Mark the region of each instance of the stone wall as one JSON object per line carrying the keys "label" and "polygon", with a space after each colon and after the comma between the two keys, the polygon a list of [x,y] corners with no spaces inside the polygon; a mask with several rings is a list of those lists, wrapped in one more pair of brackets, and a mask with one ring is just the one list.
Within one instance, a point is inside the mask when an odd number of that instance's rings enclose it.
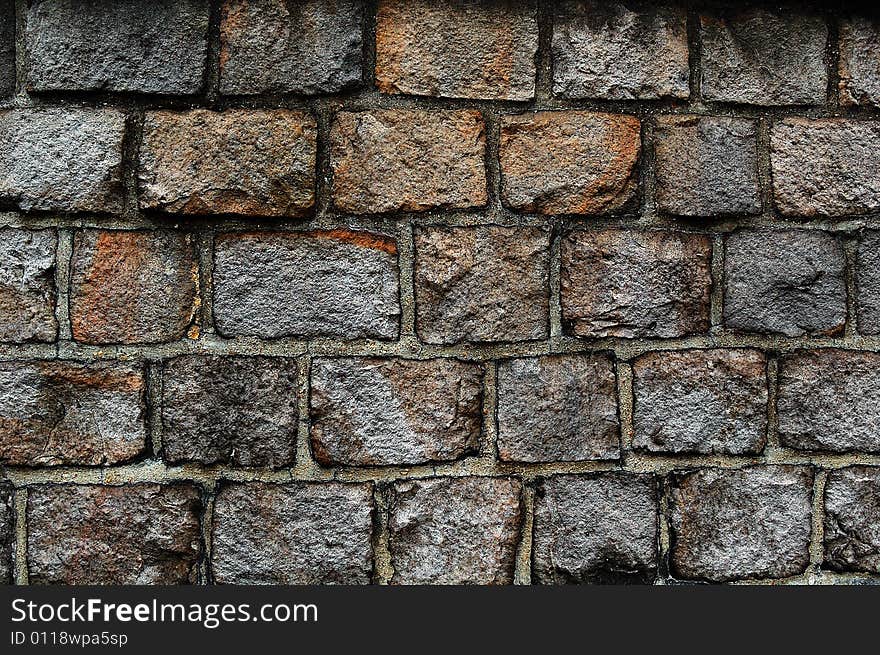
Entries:
{"label": "stone wall", "polygon": [[0,22],[0,580],[18,583],[582,583],[770,580],[829,583],[880,582],[880,86],[880,17],[809,2],[725,10],[720,3],[283,0],[1,0]]}

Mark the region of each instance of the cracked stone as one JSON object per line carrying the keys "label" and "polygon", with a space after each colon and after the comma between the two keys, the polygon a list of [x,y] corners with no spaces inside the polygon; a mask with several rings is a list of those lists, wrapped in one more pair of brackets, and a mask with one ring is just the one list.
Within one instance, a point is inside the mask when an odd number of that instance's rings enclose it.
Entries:
{"label": "cracked stone", "polygon": [[13,486],[7,482],[0,482],[0,584],[11,585],[14,578],[13,557],[15,537],[14,514],[14,505]]}
{"label": "cracked stone", "polygon": [[856,262],[857,295],[856,299],[859,333],[867,335],[875,335],[880,334],[880,231],[865,231],[859,241]]}

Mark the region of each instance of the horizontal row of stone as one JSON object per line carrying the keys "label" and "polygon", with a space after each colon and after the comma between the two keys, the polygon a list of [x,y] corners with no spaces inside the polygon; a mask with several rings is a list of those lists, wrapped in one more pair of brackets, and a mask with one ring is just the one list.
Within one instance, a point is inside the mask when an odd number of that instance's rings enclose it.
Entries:
{"label": "horizontal row of stone", "polygon": [[[147,111],[144,123],[138,170],[140,208],[184,215],[302,216],[314,211],[316,200],[317,126],[314,117],[302,111],[234,109],[219,112],[199,109],[184,111]],[[336,113],[329,132],[332,205],[340,212],[362,214],[485,207],[488,203],[486,129],[482,114],[475,110],[389,109]],[[638,210],[642,126],[635,116],[571,110],[507,115],[501,118],[499,154],[502,204],[513,211],[551,215],[605,215]],[[0,201],[23,210],[116,213],[123,210],[123,149],[127,117],[115,109],[44,108],[0,111]],[[880,211],[880,121],[788,118],[775,122],[769,132],[774,204],[783,215],[807,217],[860,215]],[[762,212],[757,123],[755,119],[689,115],[669,115],[653,118],[657,207],[670,215],[710,217],[752,215]]]}
{"label": "horizontal row of stone", "polygon": [[[138,484],[119,486],[77,485],[37,485],[27,488],[27,571],[31,584],[175,584],[195,582],[204,551],[201,528],[205,493],[193,484]],[[217,493],[210,526],[211,545],[209,563],[212,580],[218,583],[263,584],[364,584],[375,580],[373,545],[377,510],[370,484],[327,483],[222,483]],[[810,564],[814,471],[809,467],[757,466],[741,469],[702,469],[669,475],[671,534],[669,573],[677,579],[721,581],[796,576]],[[463,477],[412,479],[383,484],[393,583],[509,584],[513,581],[517,548],[524,535],[523,484],[516,478]],[[535,496],[531,565],[533,582],[545,584],[593,582],[651,582],[661,572],[659,482],[652,474],[607,473],[551,476],[538,482]],[[880,467],[853,467],[830,471],[824,493],[824,554],[821,566],[830,570],[876,572],[880,569]],[[0,562],[0,579],[11,580],[12,533],[11,485],[0,485],[0,544],[7,546]]]}
{"label": "horizontal row of stone", "polygon": [[[725,236],[723,280],[712,280],[713,239],[707,234],[633,229],[574,230],[562,236],[560,298],[564,333],[577,337],[668,338],[708,333],[713,283],[723,286],[723,327],[741,333],[780,334],[792,337],[843,334],[847,317],[847,265],[842,238],[829,232],[809,229],[742,229]],[[221,337],[374,339],[397,340],[401,330],[400,267],[396,239],[380,234],[340,229],[319,231],[226,232],[215,237],[212,275],[214,327]],[[495,226],[455,227],[428,225],[415,227],[415,326],[418,337],[428,345],[541,340],[549,338],[550,305],[551,231],[545,228]],[[73,340],[89,344],[157,343],[197,337],[205,326],[193,236],[184,232],[79,230],[75,233],[70,264],[69,315]],[[57,240],[56,231],[4,228],[0,230],[0,343],[53,342],[58,336],[55,275]],[[857,327],[862,335],[880,335],[880,231],[865,231],[859,236],[855,261]]]}
{"label": "horizontal row of stone", "polygon": [[[448,359],[417,360],[370,357],[316,358],[310,364],[308,400],[310,445],[314,458],[323,466],[405,466],[454,461],[488,448],[480,442],[490,420],[497,426],[497,457],[504,462],[565,462],[621,459],[621,444],[617,376],[614,359],[604,352],[509,359],[498,362],[495,416],[485,417],[484,375],[488,364]],[[147,456],[150,447],[145,371],[139,363],[48,361],[0,361],[0,464],[21,466],[112,465]],[[297,361],[288,357],[187,355],[164,361],[154,414],[162,423],[162,456],[167,463],[283,468],[295,466],[301,391]],[[763,451],[767,439],[770,397],[765,354],[751,349],[653,351],[632,361],[632,449],[648,453],[754,455]],[[791,353],[779,357],[774,429],[782,446],[803,451],[880,453],[880,353],[824,349]]]}
{"label": "horizontal row of stone", "polygon": [[[108,0],[85,3],[38,0],[30,3],[25,18],[26,87],[31,91],[113,91],[170,94],[196,94],[204,91],[208,67],[209,1],[201,0],[166,1]],[[526,0],[510,3],[439,3],[428,0],[380,0],[375,20],[375,84],[382,93],[440,97],[525,101],[535,98],[539,35],[536,4]],[[223,0],[220,20],[219,91],[231,95],[270,93],[320,94],[341,91],[363,85],[364,22],[373,23],[361,0],[287,2],[283,0]],[[559,3],[552,9],[552,92],[560,98],[619,100],[687,99],[690,95],[690,59],[685,8],[675,3],[666,6],[585,0]],[[829,77],[825,57],[830,32],[825,16],[807,11],[797,15],[757,8],[703,14],[699,21],[701,96],[708,101],[771,106],[825,104]],[[880,70],[873,57],[880,43],[880,23],[855,16],[839,22],[839,94],[842,105],[880,106]],[[0,93],[12,93],[15,81],[13,1],[0,3]]]}

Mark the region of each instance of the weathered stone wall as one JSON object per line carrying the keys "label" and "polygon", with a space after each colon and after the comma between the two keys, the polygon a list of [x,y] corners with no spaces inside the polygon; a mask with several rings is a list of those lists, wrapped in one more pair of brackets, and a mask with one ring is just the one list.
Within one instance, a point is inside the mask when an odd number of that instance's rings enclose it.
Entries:
{"label": "weathered stone wall", "polygon": [[359,0],[1,0],[0,16],[0,580],[19,583],[507,583],[731,581],[880,582],[880,16],[804,2],[725,9],[718,3]]}

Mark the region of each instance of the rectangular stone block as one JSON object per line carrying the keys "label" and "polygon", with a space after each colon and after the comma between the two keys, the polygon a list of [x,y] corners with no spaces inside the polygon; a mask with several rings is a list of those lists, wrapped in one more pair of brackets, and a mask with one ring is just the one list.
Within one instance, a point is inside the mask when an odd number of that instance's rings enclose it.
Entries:
{"label": "rectangular stone block", "polygon": [[876,173],[880,165],[880,121],[790,118],[775,123],[771,131],[771,159],[774,201],[780,212],[788,216],[812,217],[858,215],[876,212],[880,207],[880,178]]}
{"label": "rectangular stone block", "polygon": [[28,3],[26,37],[28,87],[35,91],[122,91],[165,94],[195,94],[201,90],[205,76],[208,45],[209,2],[205,0],[99,0],[35,0]]}
{"label": "rectangular stone block", "polygon": [[809,562],[813,474],[810,468],[787,466],[756,466],[740,469],[705,469],[674,475],[672,482],[672,543],[671,562],[673,576],[685,579],[699,579],[717,582],[743,579],[783,578],[803,573]]}
{"label": "rectangular stone block", "polygon": [[395,240],[382,235],[340,229],[331,231],[230,233],[219,235],[215,243],[214,291],[216,328],[224,337],[255,336],[266,338],[326,336],[347,339],[369,338],[394,339],[398,336],[400,315],[398,257]]}
{"label": "rectangular stone block", "polygon": [[539,584],[650,584],[656,576],[659,556],[658,490],[656,482],[652,475],[609,472],[589,475],[554,475],[540,483],[535,499],[532,556],[532,579]]}
{"label": "rectangular stone block", "polygon": [[487,226],[473,227],[426,226],[417,228],[415,234],[415,274],[416,330],[421,341],[433,344],[450,344],[468,341],[475,342],[520,341],[547,338],[549,327],[549,282],[550,236],[548,231],[540,228]]}
{"label": "rectangular stone block", "polygon": [[0,482],[0,584],[11,585],[14,580],[14,562],[13,558],[15,537],[14,502],[14,491],[12,485],[7,482]]}
{"label": "rectangular stone block", "polygon": [[482,419],[482,369],[480,365],[449,359],[417,360],[369,358],[319,358],[312,361],[310,405],[311,444],[314,457],[321,465],[411,465],[455,460],[475,451],[479,441]]}
{"label": "rectangular stone block", "polygon": [[840,103],[845,106],[880,107],[880,60],[875,56],[880,49],[880,22],[875,18],[856,14],[840,21],[839,28],[838,91]]}
{"label": "rectangular stone block", "polygon": [[857,287],[856,300],[858,329],[861,334],[868,335],[875,335],[880,334],[880,231],[865,231],[860,237],[856,256],[855,273]]}
{"label": "rectangular stone block", "polygon": [[735,118],[687,116],[662,116],[657,119],[654,132],[654,146],[657,202],[660,209],[671,214],[691,217],[754,214],[760,213],[762,207],[758,179],[757,146],[757,124],[754,120]]}
{"label": "rectangular stone block", "polygon": [[147,112],[139,164],[140,207],[182,214],[236,214],[256,216],[301,216],[313,207],[315,194],[316,124],[311,115],[300,111],[237,109],[218,112],[199,109],[185,112],[161,111]]}
{"label": "rectangular stone block", "polygon": [[620,458],[620,450],[616,378],[613,358],[604,354],[590,355],[557,355],[507,360],[499,363],[497,378],[498,399],[496,412],[498,425],[497,447],[500,459],[507,461],[534,462],[608,460]]}
{"label": "rectangular stone block", "polygon": [[122,112],[110,109],[70,108],[0,110],[0,201],[10,203],[25,211],[100,212],[118,213],[122,208],[122,151],[125,117]]}
{"label": "rectangular stone block", "polygon": [[170,463],[230,464],[240,466],[277,468],[294,466],[298,423],[298,367],[295,359],[286,357],[202,356],[189,355],[175,358],[165,363],[162,376],[162,403],[161,407],[163,458]]}
{"label": "rectangular stone block", "polygon": [[309,584],[368,584],[373,570],[371,549],[373,504],[370,484],[316,483],[269,484],[261,482],[223,484],[217,496],[212,525],[212,566],[214,581],[220,584]]}
{"label": "rectangular stone block", "polygon": [[555,9],[552,42],[554,94],[568,98],[592,98],[612,100],[654,99],[668,97],[686,99],[689,95],[689,75],[686,10],[678,6],[658,6],[644,2],[600,2],[596,0],[560,2]]}
{"label": "rectangular stone block", "polygon": [[488,3],[477,0],[456,0],[442,4],[425,0],[383,0],[379,3],[376,21],[376,84],[381,92],[443,97],[497,100],[528,100],[534,97],[536,72],[535,59],[538,47],[538,28],[534,3],[527,0],[509,0]]}
{"label": "rectangular stone block", "polygon": [[362,27],[364,8],[363,0],[297,0],[224,0],[221,9],[220,36],[220,92],[229,95],[244,95],[264,93],[286,93],[311,94],[334,93],[360,84],[362,73]]}
{"label": "rectangular stone block", "polygon": [[742,332],[777,333],[792,337],[806,335],[836,335],[843,331],[846,317],[845,258],[840,242],[834,235],[818,230],[742,230],[730,234],[725,240],[723,320],[726,327]]}
{"label": "rectangular stone block", "polygon": [[521,498],[522,484],[514,478],[461,477],[417,479],[394,482],[389,489],[389,547],[394,573],[391,584],[510,584],[513,580],[516,551],[523,512]]}
{"label": "rectangular stone block", "polygon": [[824,525],[824,551],[823,566],[835,570],[874,573],[880,572],[880,467],[853,466],[830,472],[825,488],[824,503],[825,510]]}
{"label": "rectangular stone block", "polygon": [[331,127],[330,144],[333,173],[332,195],[336,209],[357,214],[479,207],[487,203],[487,186],[484,162],[485,128],[481,112],[474,110],[437,110],[386,109],[360,112],[339,112]]}
{"label": "rectangular stone block", "polygon": [[50,342],[56,339],[58,326],[55,316],[55,252],[57,244],[57,236],[55,230],[23,230],[11,228],[0,228],[0,342],[22,343],[27,342]]}
{"label": "rectangular stone block", "polygon": [[520,114],[502,117],[500,151],[502,203],[507,207],[516,211],[546,214],[607,214],[629,208],[635,200],[638,187],[638,163],[640,152],[640,123],[636,117],[579,111],[558,111]]}
{"label": "rectangular stone block", "polygon": [[186,483],[164,484],[138,483],[118,486],[62,484],[58,485],[38,485],[30,488],[27,503],[27,558],[30,584],[101,585],[127,585],[190,584],[197,582],[197,566],[202,553],[200,523],[202,504],[200,488]]}
{"label": "rectangular stone block", "polygon": [[749,349],[666,351],[651,352],[636,358],[633,363],[634,423],[633,444],[635,448],[660,453],[691,453],[741,455],[761,452],[766,441],[768,389],[765,358],[762,352]]}
{"label": "rectangular stone block", "polygon": [[563,238],[561,249],[561,298],[563,326],[566,333],[580,337],[653,337],[670,338],[705,332],[709,329],[709,304],[712,281],[710,272],[711,240],[706,235],[696,234],[608,229],[599,231],[574,231]]}
{"label": "rectangular stone block", "polygon": [[777,406],[779,438],[782,444],[795,449],[838,452],[880,452],[880,354],[875,353],[832,349],[800,351],[781,357],[779,364],[779,388]]}
{"label": "rectangular stone block", "polygon": [[21,361],[0,362],[0,463],[19,466],[94,465],[118,464],[140,456],[146,451],[146,382],[143,368],[139,365],[108,362],[82,363],[70,361]]}
{"label": "rectangular stone block", "polygon": [[12,95],[15,91],[16,75],[15,50],[15,0],[0,0],[0,98]]}
{"label": "rectangular stone block", "polygon": [[185,337],[195,315],[197,269],[190,235],[178,232],[152,231],[110,231],[84,230],[76,233],[74,240],[70,280],[70,314],[73,337],[77,341],[94,344],[129,343],[156,343],[176,340]]}
{"label": "rectangular stone block", "polygon": [[702,95],[706,100],[769,106],[778,105],[821,104],[825,102],[827,86],[827,70],[824,62],[828,30],[825,18],[821,14],[798,11],[768,10],[761,7],[745,7],[700,16],[700,34],[702,45]]}

